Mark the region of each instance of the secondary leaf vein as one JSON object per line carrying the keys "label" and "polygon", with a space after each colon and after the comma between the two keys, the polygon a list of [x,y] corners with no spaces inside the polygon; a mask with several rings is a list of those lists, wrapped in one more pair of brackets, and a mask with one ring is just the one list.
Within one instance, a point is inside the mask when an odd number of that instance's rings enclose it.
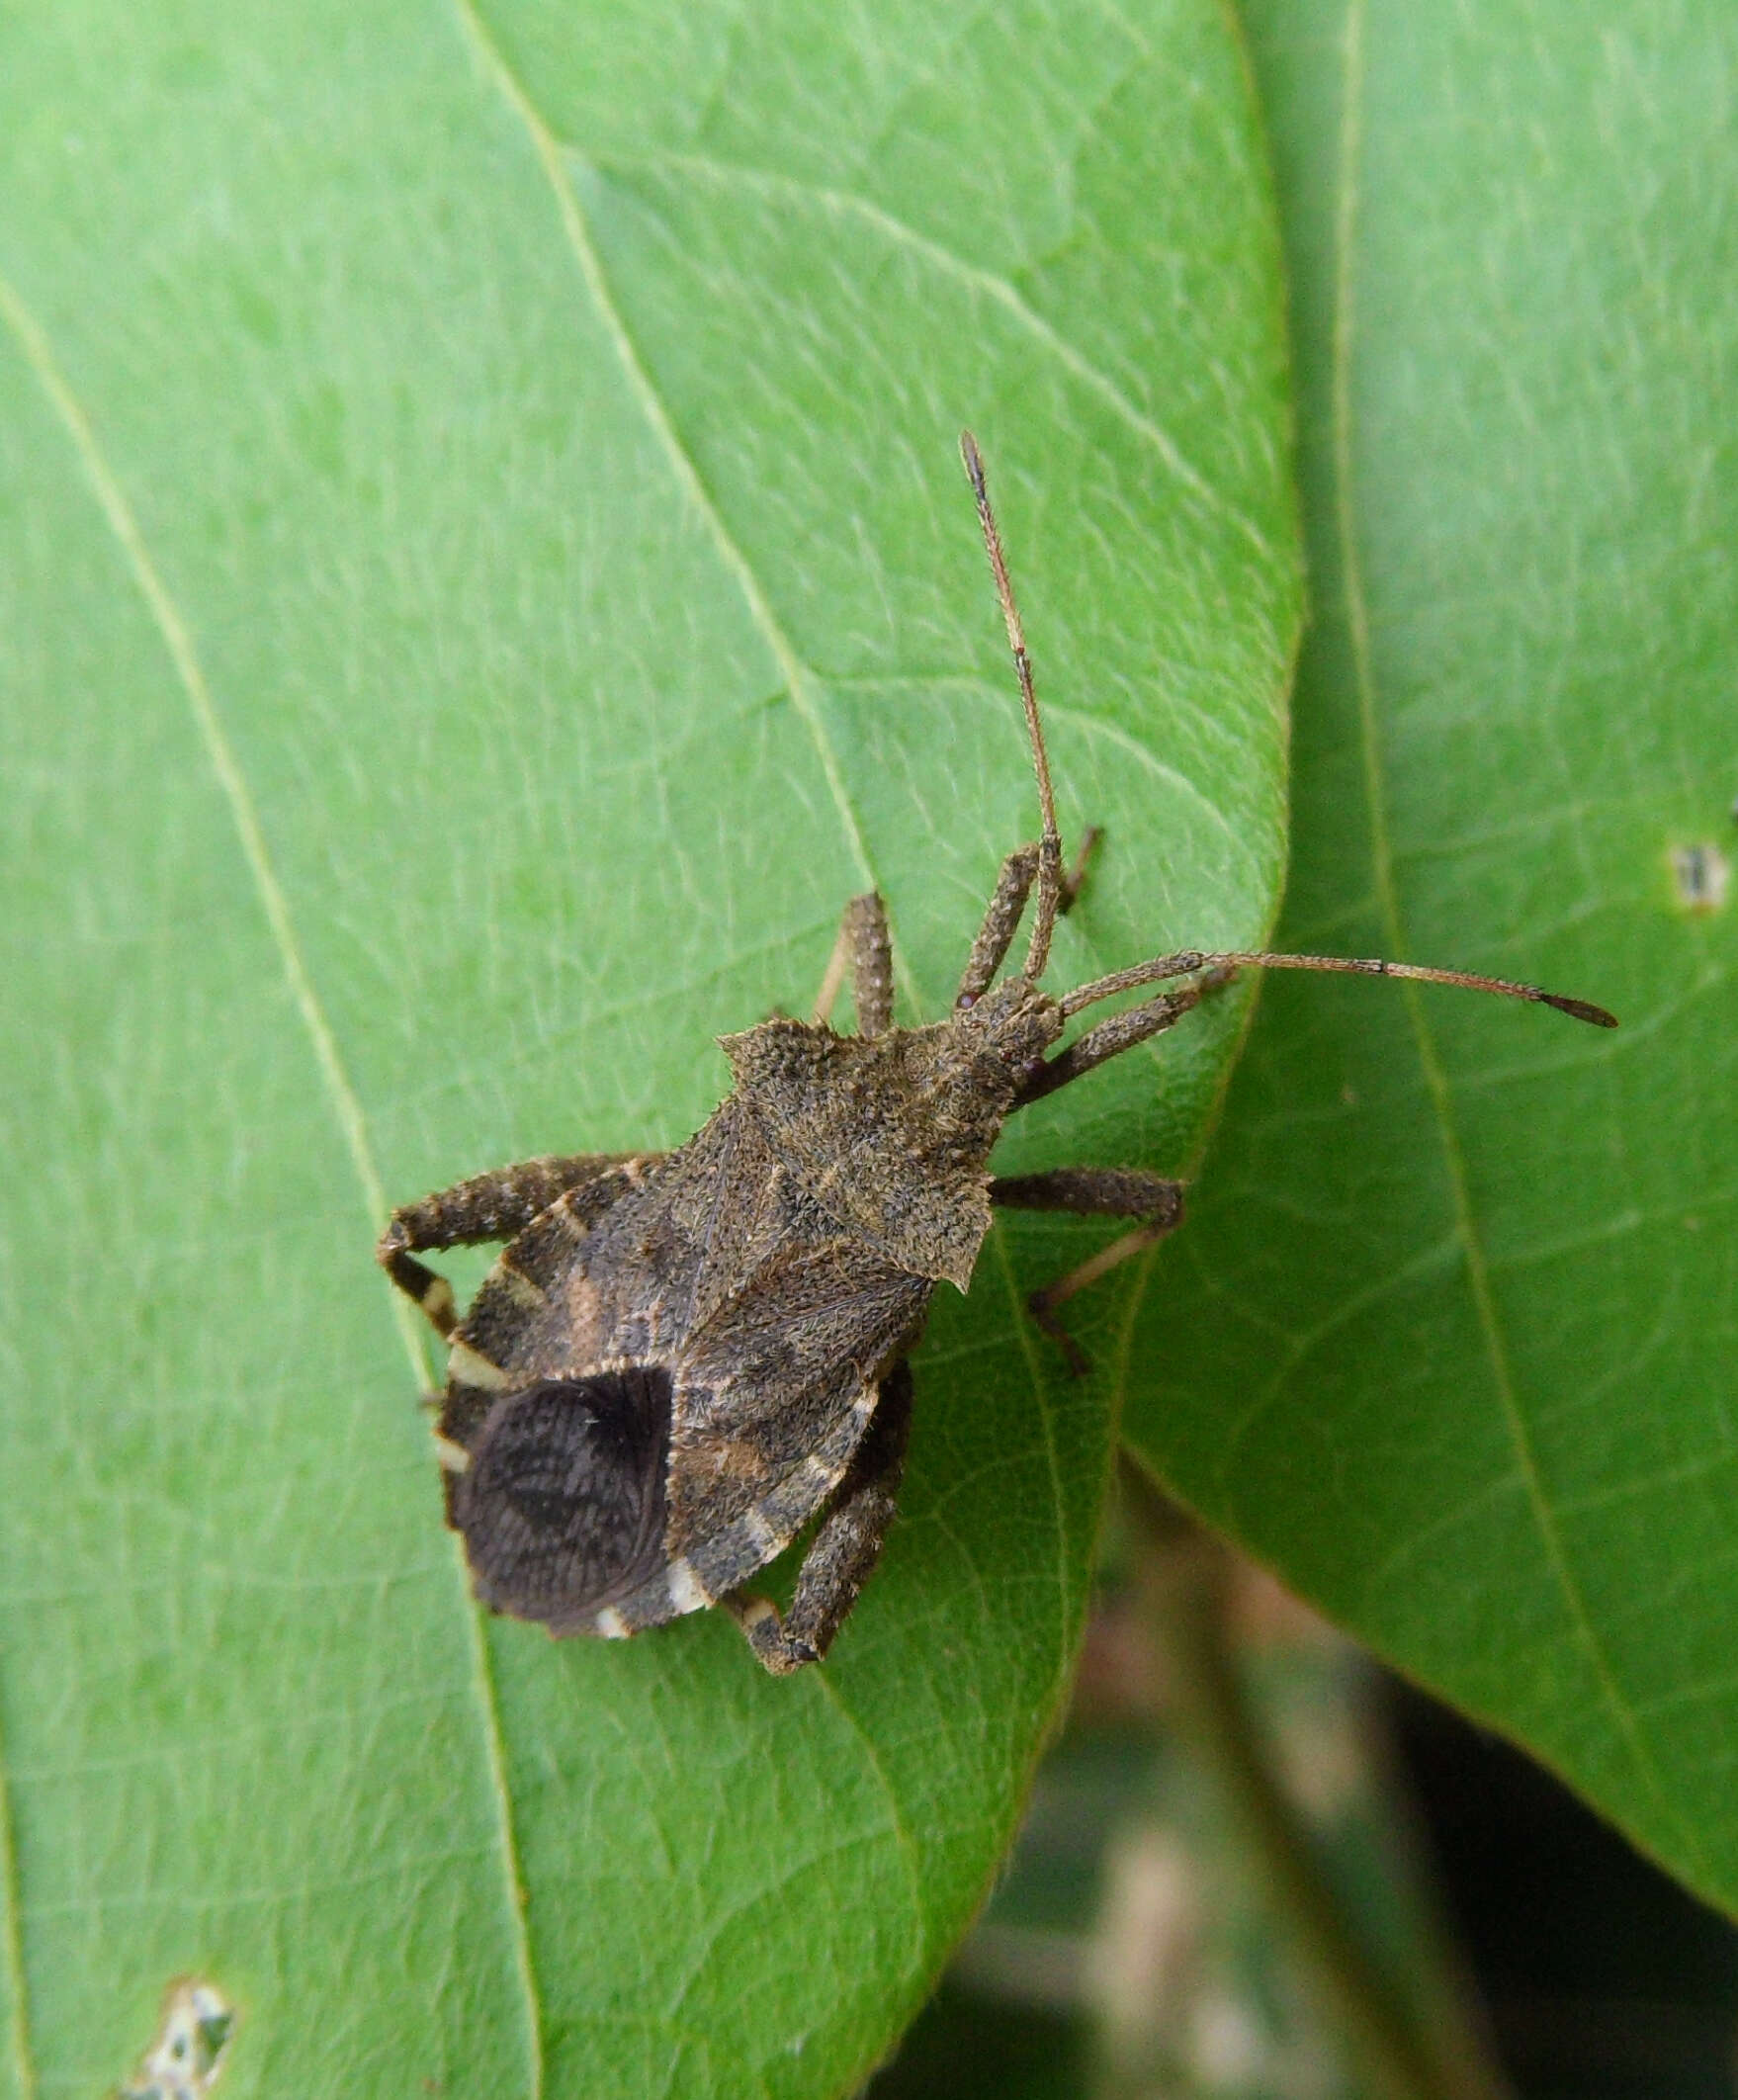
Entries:
{"label": "secondary leaf vein", "polygon": [[1053,1408],[1025,1307],[1022,1303],[1006,1230],[999,1226],[990,1237],[1010,1301],[1011,1325],[1028,1369],[1042,1430],[1056,1523],[1057,1564],[1056,1582],[1059,1608],[1058,1644],[1055,1683],[1057,1697],[1065,1689],[1072,1659],[1072,1643],[1070,1638],[1071,1593],[1068,1519]]}
{"label": "secondary leaf vein", "polygon": [[[753,568],[730,530],[702,479],[628,329],[605,273],[564,157],[586,158],[557,138],[469,0],[455,0],[465,27],[503,96],[523,124],[550,183],[564,229],[585,287],[643,415],[663,450],[681,491],[709,531],[721,561],[740,590],[752,618],[781,671],[793,708],[810,733],[849,849],[866,886],[877,887],[863,834],[819,711],[811,674],[781,625]],[[917,1004],[916,988],[896,947],[895,967],[911,1003]]]}
{"label": "secondary leaf vein", "polygon": [[1155,452],[1170,474],[1211,511],[1229,520],[1269,566],[1278,563],[1274,548],[1257,524],[1197,470],[1168,431],[1133,402],[1114,381],[1035,309],[1007,278],[971,262],[860,194],[712,156],[665,152],[589,156],[564,141],[566,150],[600,168],[668,170],[817,205],[833,216],[854,218],[939,271],[993,302]]}
{"label": "secondary leaf vein", "polygon": [[865,1762],[887,1804],[889,1826],[910,1887],[913,1937],[912,1959],[912,1973],[922,1971],[928,1935],[922,1895],[921,1862],[916,1842],[905,1819],[899,1800],[873,1738],[845,1701],[835,1682],[821,1669],[810,1669],[806,1681],[816,1686],[825,1703],[831,1706],[858,1743]]}

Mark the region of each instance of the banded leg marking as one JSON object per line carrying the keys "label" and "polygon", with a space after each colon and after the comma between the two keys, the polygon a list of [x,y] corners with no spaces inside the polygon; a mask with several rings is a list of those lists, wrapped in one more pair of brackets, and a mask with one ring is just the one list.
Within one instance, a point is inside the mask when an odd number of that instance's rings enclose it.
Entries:
{"label": "banded leg marking", "polygon": [[866,1386],[847,1410],[843,1411],[815,1448],[777,1482],[760,1501],[705,1538],[638,1590],[595,1616],[594,1630],[609,1635],[640,1630],[720,1601],[730,1604],[730,1594],[781,1551],[845,1479],[877,1409],[875,1390]]}
{"label": "banded leg marking", "polygon": [[377,1244],[376,1257],[394,1284],[417,1304],[443,1340],[449,1337],[458,1321],[451,1284],[413,1257],[419,1252],[511,1239],[561,1195],[616,1170],[656,1155],[609,1154],[542,1157],[474,1177],[395,1210]]}
{"label": "banded leg marking", "polygon": [[384,1238],[377,1248],[377,1258],[392,1282],[416,1304],[441,1339],[449,1339],[457,1323],[457,1306],[452,1286],[447,1279],[399,1248],[389,1248]]}
{"label": "banded leg marking", "polygon": [[833,1505],[817,1531],[803,1560],[789,1612],[782,1617],[769,1599],[739,1590],[724,1599],[763,1668],[782,1676],[823,1658],[876,1563],[897,1511],[896,1498],[904,1466],[911,1420],[912,1382],[909,1364],[903,1360],[882,1381],[865,1436],[839,1485]]}
{"label": "banded leg marking", "polygon": [[407,1298],[418,1305],[443,1343],[459,1323],[453,1287],[414,1255],[439,1248],[472,1248],[491,1239],[511,1239],[563,1192],[622,1163],[633,1153],[580,1153],[571,1157],[546,1157],[480,1174],[394,1210],[374,1250],[374,1257]]}

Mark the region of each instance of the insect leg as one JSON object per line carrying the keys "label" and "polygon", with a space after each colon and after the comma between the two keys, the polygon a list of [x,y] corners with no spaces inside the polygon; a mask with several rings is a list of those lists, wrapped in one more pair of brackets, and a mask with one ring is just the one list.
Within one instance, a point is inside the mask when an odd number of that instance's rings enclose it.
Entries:
{"label": "insect leg", "polygon": [[1227,969],[1212,972],[1172,992],[1166,992],[1091,1026],[1072,1044],[1040,1066],[1023,1087],[1016,1107],[1022,1107],[1046,1095],[1115,1056],[1171,1026],[1211,992],[1228,982],[1234,973]]}
{"label": "insect leg", "polygon": [[[955,1008],[969,1007],[987,991],[1004,959],[1020,921],[1038,868],[1039,847],[1035,844],[1020,847],[1004,859],[987,914],[968,958],[956,996]],[[1061,884],[1058,912],[1065,915],[1073,905],[1084,880],[1087,860],[1101,832],[1094,827],[1086,831],[1073,867]]]}
{"label": "insect leg", "polygon": [[652,1156],[611,1154],[538,1158],[472,1178],[395,1210],[377,1244],[376,1257],[393,1282],[421,1308],[439,1335],[449,1337],[457,1321],[451,1284],[413,1257],[414,1252],[511,1239],[557,1197],[634,1160]]}
{"label": "insect leg", "polygon": [[1020,847],[1004,858],[984,921],[974,941],[956,994],[955,1008],[970,1007],[989,988],[1007,953],[1025,908],[1038,865],[1038,847],[1034,844]]}
{"label": "insect leg", "polygon": [[1183,1217],[1183,1184],[1141,1170],[1082,1168],[992,1181],[991,1202],[1007,1207],[1064,1211],[1076,1214],[1141,1218],[1143,1222],[1029,1298],[1028,1306],[1039,1327],[1061,1347],[1075,1375],[1089,1369],[1087,1357],[1057,1318],[1057,1307],[1080,1290],[1176,1229]]}
{"label": "insect leg", "polygon": [[903,1360],[881,1382],[877,1406],[863,1441],[803,1559],[790,1609],[783,1617],[766,1598],[739,1589],[724,1601],[741,1628],[757,1660],[773,1675],[788,1674],[824,1656],[876,1563],[896,1512],[896,1496],[903,1470],[911,1418],[912,1383],[909,1364]]}
{"label": "insect leg", "polygon": [[819,1025],[828,1021],[848,968],[851,980],[859,1033],[866,1038],[886,1034],[893,1024],[893,972],[891,939],[884,903],[878,892],[869,892],[848,902],[812,1015]]}

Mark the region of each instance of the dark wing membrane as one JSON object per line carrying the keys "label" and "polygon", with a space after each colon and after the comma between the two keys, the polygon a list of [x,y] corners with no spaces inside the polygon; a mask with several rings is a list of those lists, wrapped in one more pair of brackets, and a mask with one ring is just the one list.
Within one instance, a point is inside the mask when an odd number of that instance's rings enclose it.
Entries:
{"label": "dark wing membrane", "polygon": [[876,1388],[866,1385],[821,1429],[818,1441],[793,1467],[771,1479],[764,1493],[728,1520],[715,1500],[705,1505],[705,1526],[684,1554],[671,1541],[664,1564],[640,1588],[616,1602],[589,1629],[616,1633],[640,1631],[727,1597],[789,1544],[803,1526],[834,1498],[871,1430],[878,1403]]}
{"label": "dark wing membrane", "polygon": [[654,1366],[607,1372],[573,1380],[547,1380],[497,1401],[472,1446],[470,1463],[454,1488],[454,1523],[463,1533],[479,1600],[517,1619],[568,1624],[643,1584],[659,1564],[662,1555],[672,1386],[669,1372]]}

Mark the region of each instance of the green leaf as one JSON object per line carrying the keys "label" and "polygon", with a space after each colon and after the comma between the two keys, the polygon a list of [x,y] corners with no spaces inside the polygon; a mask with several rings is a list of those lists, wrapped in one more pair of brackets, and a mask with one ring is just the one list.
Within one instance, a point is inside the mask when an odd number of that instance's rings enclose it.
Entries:
{"label": "green leaf", "polygon": [[[1105,1292],[1082,1325],[1107,1374],[1072,1384],[1015,1310],[1082,1238],[1036,1219],[990,1247],[973,1299],[940,1304],[923,1353],[905,1523],[826,1668],[774,1684],[710,1613],[623,1649],[478,1619],[440,1506],[417,1381],[369,1249],[388,1202],[533,1151],[680,1142],[725,1084],[712,1036],[812,995],[846,897],[877,881],[890,898],[908,1015],[941,1012],[1001,854],[1035,829],[1017,701],[954,441],[968,418],[984,440],[1045,690],[1066,827],[1106,826],[1093,888],[1062,931],[1057,971],[1084,975],[1188,937],[1256,938],[1271,919],[1282,840],[1283,689],[1298,620],[1276,238],[1241,54],[1206,0],[1073,17],[911,6],[834,19],[808,8],[130,10],[94,3],[14,17],[0,60],[0,678],[7,705],[0,1302],[10,1517],[0,1536],[0,2084],[19,2094],[108,2090],[144,2057],[171,1978],[201,1977],[232,2008],[223,2093],[807,2094],[842,2090],[886,2050],[983,1894],[1073,1662],[1107,1461],[1122,1301]],[[1009,1158],[1180,1160],[1196,1144],[1240,1018],[1230,1002],[1179,1044],[1162,1101],[1145,1058],[1036,1114]]]}
{"label": "green leaf", "polygon": [[1708,1898],[1738,1905],[1738,1445],[1730,1413],[1737,1335],[1734,906],[1694,908],[1687,848],[1711,872],[1733,856],[1734,391],[1738,365],[1726,200],[1735,29],[1729,8],[1623,6],[1552,18],[1489,0],[1469,9],[1334,8],[1302,29],[1294,8],[1254,0],[1258,74],[1274,131],[1292,270],[1315,618],[1298,688],[1295,859],[1282,942],[1494,969],[1608,1004],[1625,1025],[1613,1036],[1457,994],[1290,978],[1269,984],[1187,1232],[1160,1265],[1137,1345],[1164,1352],[1131,1399],[1130,1434],[1182,1494],[1410,1673],[1526,1744]]}

